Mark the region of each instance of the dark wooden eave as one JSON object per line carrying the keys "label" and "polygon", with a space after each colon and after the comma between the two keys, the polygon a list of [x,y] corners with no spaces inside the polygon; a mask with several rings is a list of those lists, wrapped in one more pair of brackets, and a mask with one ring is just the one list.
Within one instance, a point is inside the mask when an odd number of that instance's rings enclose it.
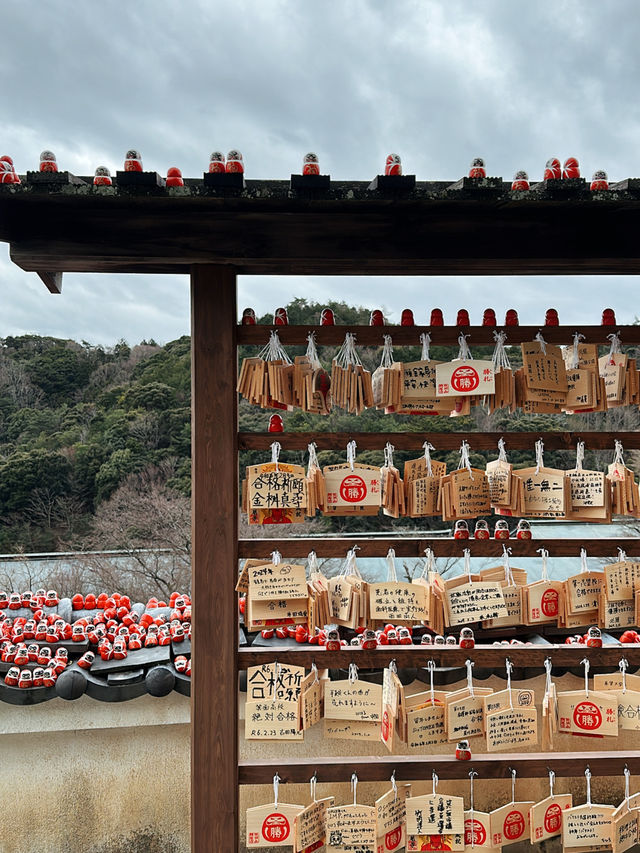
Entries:
{"label": "dark wooden eave", "polygon": [[494,192],[453,189],[446,183],[419,183],[409,195],[388,195],[368,188],[367,182],[333,183],[329,192],[312,198],[290,191],[288,181],[247,181],[245,190],[236,194],[208,194],[201,181],[189,180],[186,187],[145,193],[73,184],[51,192],[30,184],[0,187],[0,240],[10,243],[11,259],[23,269],[38,272],[50,289],[56,290],[60,272],[109,272],[188,273],[192,263],[232,264],[239,274],[441,275],[448,274],[636,274],[640,272],[640,196],[634,180],[606,193],[590,193],[587,187],[572,193],[512,193],[508,184]]}

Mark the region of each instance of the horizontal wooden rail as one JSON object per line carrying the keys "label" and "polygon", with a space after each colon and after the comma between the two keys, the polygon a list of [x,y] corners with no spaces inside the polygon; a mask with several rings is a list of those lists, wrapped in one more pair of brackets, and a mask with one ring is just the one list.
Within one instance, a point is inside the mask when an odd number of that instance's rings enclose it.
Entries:
{"label": "horizontal wooden rail", "polygon": [[497,443],[500,438],[504,439],[507,450],[534,450],[535,440],[543,439],[545,450],[574,450],[578,440],[584,441],[587,450],[613,450],[616,438],[621,441],[625,449],[633,450],[640,449],[640,431],[603,432],[599,431],[531,431],[513,432],[385,432],[286,432],[277,434],[265,432],[239,432],[239,449],[244,450],[267,450],[276,439],[284,450],[306,450],[309,443],[314,442],[319,450],[340,450],[346,447],[347,442],[355,440],[359,450],[382,450],[388,441],[398,450],[421,450],[424,442],[429,441],[438,450],[458,450],[463,439],[468,441],[472,450],[492,450],[497,452]]}
{"label": "horizontal wooden rail", "polygon": [[244,558],[268,558],[272,551],[279,550],[286,559],[305,556],[313,549],[319,557],[345,557],[348,550],[358,544],[357,557],[384,557],[390,548],[394,548],[397,557],[423,557],[427,547],[432,548],[436,557],[463,557],[463,548],[469,548],[472,556],[483,557],[502,556],[504,544],[512,549],[512,558],[525,557],[539,557],[538,550],[544,546],[552,557],[579,557],[581,547],[586,548],[589,557],[603,557],[616,558],[619,547],[631,557],[640,556],[640,537],[584,538],[535,538],[531,540],[460,540],[427,536],[369,537],[364,534],[348,538],[323,536],[302,538],[244,539],[239,540],[239,557]]}
{"label": "horizontal wooden rail", "polygon": [[240,325],[237,330],[237,344],[265,346],[272,330],[277,331],[281,342],[286,345],[305,345],[310,331],[315,332],[317,345],[337,346],[343,343],[346,333],[350,332],[356,335],[356,344],[364,346],[383,346],[383,335],[391,335],[394,346],[420,346],[420,333],[429,332],[432,346],[457,346],[459,334],[464,333],[472,350],[474,346],[491,346],[495,344],[493,331],[504,330],[507,335],[507,345],[515,345],[533,340],[540,330],[548,343],[569,345],[575,332],[585,335],[585,343],[609,344],[608,335],[618,331],[623,345],[640,345],[640,325],[603,326],[595,325],[565,325],[553,327],[537,326],[520,326],[498,327],[476,326],[463,327],[451,326],[434,327],[424,326],[323,326],[301,325],[280,326],[262,325]]}
{"label": "horizontal wooden rail", "polygon": [[610,667],[617,670],[621,658],[625,658],[631,669],[640,666],[640,646],[605,646],[599,649],[578,645],[573,646],[559,645],[509,646],[478,645],[470,650],[444,646],[389,646],[366,650],[356,647],[348,647],[336,652],[327,652],[323,647],[307,646],[296,648],[240,647],[238,657],[238,669],[242,670],[276,660],[282,664],[305,666],[308,670],[313,663],[323,668],[347,668],[352,662],[362,669],[382,669],[392,660],[396,661],[398,667],[426,667],[428,660],[433,660],[440,667],[463,667],[467,659],[473,660],[477,667],[504,670],[506,657],[516,667],[543,668],[545,659],[550,658],[554,667],[576,667],[582,669],[580,665],[583,659],[588,658],[592,667]]}
{"label": "horizontal wooden rail", "polygon": [[588,766],[594,777],[611,776],[622,776],[626,765],[633,776],[640,774],[640,751],[622,751],[591,752],[580,755],[573,753],[522,753],[474,755],[471,762],[463,762],[444,755],[421,756],[411,755],[323,757],[319,758],[293,758],[287,754],[280,763],[270,760],[243,761],[239,763],[239,783],[243,785],[271,784],[277,771],[281,783],[306,783],[317,770],[317,782],[350,782],[352,772],[357,772],[359,782],[388,781],[394,771],[396,780],[431,780],[433,770],[440,779],[467,779],[470,769],[478,770],[479,778],[511,780],[511,769],[516,769],[518,778],[547,778],[550,770],[554,771],[557,777],[582,777]]}

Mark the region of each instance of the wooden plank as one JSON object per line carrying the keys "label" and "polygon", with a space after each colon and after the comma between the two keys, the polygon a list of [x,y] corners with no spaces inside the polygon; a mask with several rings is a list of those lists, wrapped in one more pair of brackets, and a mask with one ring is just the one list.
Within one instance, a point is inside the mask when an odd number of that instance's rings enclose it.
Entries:
{"label": "wooden plank", "polygon": [[373,782],[388,781],[394,771],[396,780],[430,779],[433,769],[440,779],[467,779],[471,767],[478,771],[479,779],[511,779],[511,768],[516,769],[518,778],[547,778],[549,770],[553,770],[557,777],[582,777],[588,765],[594,777],[621,776],[626,765],[633,776],[640,773],[640,751],[626,751],[591,752],[581,755],[574,753],[544,753],[474,754],[471,764],[440,755],[418,756],[413,755],[355,756],[333,756],[311,759],[284,757],[280,763],[272,760],[242,761],[239,768],[240,785],[267,784],[272,782],[275,772],[279,774],[281,784],[307,782],[317,770],[319,783],[330,782],[348,782],[353,772],[357,773],[359,782]]}
{"label": "wooden plank", "polygon": [[472,450],[492,450],[497,452],[497,443],[501,437],[505,440],[507,450],[534,450],[535,441],[543,439],[545,450],[566,450],[575,451],[576,441],[583,440],[587,450],[604,449],[613,452],[615,440],[620,440],[626,450],[640,449],[640,432],[623,431],[619,432],[572,431],[538,431],[504,432],[455,432],[451,433],[433,432],[286,432],[276,435],[266,432],[240,432],[238,437],[240,450],[268,450],[276,437],[283,450],[306,450],[309,443],[314,442],[319,450],[329,450],[344,449],[348,441],[355,440],[359,450],[382,450],[388,441],[398,451],[410,450],[421,451],[424,442],[429,441],[438,450],[458,450],[463,439],[469,441]]}
{"label": "wooden plank", "polygon": [[60,294],[62,290],[62,283],[63,273],[61,272],[38,271],[38,275],[49,291],[53,294]]}
{"label": "wooden plank", "polygon": [[[445,646],[387,646],[368,651],[353,646],[334,652],[327,652],[323,647],[305,646],[273,649],[268,647],[251,646],[240,648],[237,667],[241,670],[277,659],[279,663],[305,666],[308,670],[314,662],[318,667],[347,668],[350,663],[356,663],[359,669],[382,669],[393,659],[399,667],[425,667],[428,660],[434,660],[439,667],[463,667],[467,659],[473,660],[477,667],[504,670],[506,656],[517,667],[527,667],[543,669],[545,658],[551,658],[554,667],[579,667],[585,657],[590,660],[592,667],[610,667],[617,670],[621,657],[626,658],[631,669],[640,666],[640,648],[629,645],[619,646],[607,646],[597,649],[580,645],[498,646],[477,644],[473,650],[467,650]],[[535,627],[531,627],[528,633],[536,633]]]}
{"label": "wooden plank", "polygon": [[194,853],[206,850],[236,851],[238,843],[236,655],[238,632],[235,588],[237,559],[237,508],[238,503],[236,359],[235,339],[236,279],[234,269],[195,265],[191,275],[192,357],[192,444],[193,630],[191,716],[191,842]]}
{"label": "wooden plank", "polygon": [[373,537],[364,534],[359,536],[333,538],[328,536],[279,538],[243,539],[239,541],[239,556],[243,558],[269,558],[273,550],[279,550],[286,559],[305,556],[314,549],[319,557],[345,557],[348,550],[358,544],[358,557],[384,557],[389,548],[394,548],[397,557],[423,557],[426,548],[431,546],[436,557],[462,557],[464,548],[469,548],[472,556],[485,557],[502,556],[504,544],[511,548],[513,560],[519,557],[539,557],[538,548],[545,547],[552,557],[579,557],[581,547],[586,548],[589,557],[608,557],[614,560],[618,548],[624,550],[630,558],[640,556],[640,537],[578,538],[573,539],[535,538],[531,540],[461,540],[432,536]]}
{"label": "wooden plank", "polygon": [[[432,346],[457,346],[461,331],[469,335],[468,342],[472,349],[478,346],[495,346],[493,332],[501,330],[507,334],[507,346],[534,340],[537,333],[541,332],[548,343],[569,345],[576,330],[585,335],[585,342],[609,345],[608,334],[619,332],[623,344],[640,344],[640,324],[609,326],[591,325],[546,327],[542,325],[536,326],[516,326],[502,327],[470,326],[466,327],[448,326],[437,327],[421,326],[406,327],[393,325],[381,326],[351,326],[347,325],[325,326],[297,325],[282,326],[260,325],[239,326],[237,340],[240,345],[264,346],[268,341],[271,330],[277,331],[282,343],[292,345],[305,345],[310,331],[315,332],[317,345],[335,346],[342,344],[347,332],[355,334],[357,344],[364,346],[383,346],[383,335],[390,335],[395,346],[420,346],[420,333],[429,332]],[[436,306],[437,298],[431,303]]]}

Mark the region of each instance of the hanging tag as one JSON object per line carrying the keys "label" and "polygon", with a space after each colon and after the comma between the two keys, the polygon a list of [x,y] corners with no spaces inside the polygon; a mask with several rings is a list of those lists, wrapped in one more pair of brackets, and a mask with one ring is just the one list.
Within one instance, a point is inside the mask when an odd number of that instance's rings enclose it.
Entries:
{"label": "hanging tag", "polygon": [[333,796],[317,800],[316,793],[317,773],[310,779],[311,802],[294,820],[294,853],[311,853],[325,845],[326,839],[325,825],[326,821],[326,810],[335,804]]}
{"label": "hanging tag", "polygon": [[490,813],[491,821],[491,836],[493,845],[499,847],[515,843],[523,840],[529,836],[529,814],[531,807],[536,804],[531,801],[515,801],[515,788],[516,772],[513,768],[511,772],[512,782],[512,798],[510,803]]}
{"label": "hanging tag", "polygon": [[406,830],[408,835],[416,836],[464,834],[464,798],[436,793],[438,778],[433,771],[433,794],[408,798],[406,802],[407,826]]}
{"label": "hanging tag", "polygon": [[521,347],[523,362],[524,376],[527,388],[535,390],[554,391],[562,391],[566,392],[568,388],[565,364],[561,348],[547,343],[539,332],[534,341],[522,343]]}
{"label": "hanging tag", "polygon": [[549,769],[549,796],[532,807],[529,814],[530,830],[530,842],[534,844],[562,835],[562,828],[563,814],[566,809],[571,808],[573,803],[571,794],[554,794],[555,773]]}
{"label": "hanging tag", "polygon": [[406,821],[406,801],[411,792],[411,785],[407,783],[397,785],[394,772],[391,778],[391,789],[375,801],[376,818],[377,853],[392,853],[404,847],[406,843],[405,827]]}
{"label": "hanging tag", "polygon": [[585,804],[567,809],[563,815],[562,839],[564,848],[585,847],[599,845],[612,845],[612,818],[615,808],[607,805],[591,804],[591,770],[587,767],[585,774],[587,798]]}
{"label": "hanging tag", "polygon": [[273,782],[274,803],[247,809],[246,816],[246,828],[247,848],[251,849],[259,847],[292,847],[294,843],[294,820],[304,810],[304,806],[288,804],[279,802],[279,776],[276,772]]}
{"label": "hanging tag", "polygon": [[473,359],[466,340],[467,336],[460,334],[459,343],[460,348],[457,359],[452,362],[438,365],[436,369],[436,378],[437,394],[439,398],[445,397],[495,394],[495,379],[493,361]]}
{"label": "hanging tag", "polygon": [[470,785],[470,809],[464,813],[464,838],[465,850],[468,849],[494,849],[491,842],[490,825],[490,813],[475,811],[474,802],[473,778],[479,774],[474,770],[469,771]]}
{"label": "hanging tag", "polygon": [[349,805],[336,806],[328,809],[326,813],[326,847],[336,853],[349,853],[356,850],[366,853],[376,853],[377,813],[375,807],[357,804],[357,776],[354,772],[351,781],[353,796],[353,804]]}

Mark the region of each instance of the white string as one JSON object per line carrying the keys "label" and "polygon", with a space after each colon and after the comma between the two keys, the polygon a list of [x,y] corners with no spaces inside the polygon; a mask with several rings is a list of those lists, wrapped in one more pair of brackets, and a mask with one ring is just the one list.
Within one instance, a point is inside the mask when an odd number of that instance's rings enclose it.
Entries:
{"label": "white string", "polygon": [[310,793],[313,803],[317,802],[316,801],[316,794],[317,776],[317,772],[310,778]]}
{"label": "white string", "polygon": [[306,356],[311,366],[315,369],[321,368],[321,364],[319,358],[316,345],[316,334],[314,330],[308,334],[307,339],[308,344],[306,352]]}
{"label": "white string", "polygon": [[456,360],[471,360],[472,356],[471,352],[466,340],[470,335],[460,334],[458,338],[459,348],[459,352]]}
{"label": "white string", "polygon": [[469,456],[469,443],[463,439],[460,450],[460,454],[459,469],[467,468],[471,480],[474,479],[473,475],[470,461]]}
{"label": "white string", "polygon": [[390,780],[391,786],[394,793],[394,802],[398,801],[397,800],[398,794],[398,790],[395,777],[395,769],[392,773]]}
{"label": "white string", "polygon": [[277,331],[271,331],[269,340],[263,349],[259,352],[258,357],[264,361],[273,361],[282,360],[287,364],[291,364],[291,360],[282,346]]}
{"label": "white string", "polygon": [[387,582],[397,582],[397,576],[395,562],[395,550],[392,548],[390,548],[386,556],[387,568]]}
{"label": "white string", "polygon": [[581,568],[581,573],[586,573],[589,571],[587,559],[587,552],[585,548],[582,548],[580,552]]}
{"label": "white string", "polygon": [[380,366],[384,368],[391,368],[394,363],[392,339],[390,335],[386,334],[383,337],[383,346]]}
{"label": "white string", "polygon": [[273,778],[274,802],[275,807],[277,810],[279,800],[278,799],[278,795],[280,778],[277,771]]}
{"label": "white string", "polygon": [[537,553],[541,553],[541,577],[542,581],[547,582],[549,581],[547,560],[548,562],[549,552],[545,548],[537,549]]}
{"label": "white string", "polygon": [[509,696],[510,707],[512,711],[513,709],[512,689],[511,684],[511,677],[513,669],[513,665],[509,658],[505,658],[505,665],[507,676],[507,688]]}
{"label": "white string", "polygon": [[464,566],[464,573],[468,575],[468,581],[471,585],[472,581],[471,568],[470,560],[471,554],[470,549],[466,548],[463,550]]}
{"label": "white string", "polygon": [[616,439],[614,449],[614,464],[620,464],[624,466],[623,451],[623,445],[620,440]]}
{"label": "white string", "polygon": [[535,442],[536,464],[536,469],[535,474],[538,475],[540,470],[540,468],[544,468],[544,444],[542,439],[540,439]]}
{"label": "white string", "polygon": [[430,454],[430,450],[435,450],[435,447],[426,440],[423,444],[427,473],[428,476],[433,476],[432,466],[432,462]]}
{"label": "white string", "polygon": [[469,659],[466,660],[465,665],[467,672],[467,686],[470,693],[471,697],[475,696],[474,692],[472,674],[474,662]]}
{"label": "white string", "polygon": [[508,462],[506,451],[506,445],[504,439],[500,438],[498,441],[498,461],[504,462]]}
{"label": "white string", "polygon": [[494,372],[498,372],[498,370],[506,369],[511,370],[511,365],[509,359],[506,353],[505,345],[507,338],[507,334],[503,331],[498,332],[494,330],[493,335],[495,342],[494,351],[492,357],[492,363]]}
{"label": "white string", "polygon": [[621,672],[622,676],[622,693],[625,694],[626,692],[626,672],[628,668],[628,661],[624,658],[622,658],[619,663],[619,668]]}
{"label": "white string", "polygon": [[552,688],[552,680],[551,676],[552,670],[552,662],[550,658],[546,658],[544,662],[544,666],[546,673],[545,693],[550,695]]}
{"label": "white string", "polygon": [[429,673],[430,683],[430,687],[431,701],[432,705],[435,705],[434,680],[434,674],[436,666],[435,661],[429,660],[427,663],[427,669]]}
{"label": "white string", "polygon": [[384,449],[384,467],[389,468],[393,468],[393,460],[394,446],[389,442],[387,442]]}
{"label": "white string", "polygon": [[626,765],[624,769],[625,785],[625,802],[627,803],[627,807],[629,810],[630,790],[630,771]]}
{"label": "white string", "polygon": [[425,550],[425,560],[423,568],[421,575],[422,578],[428,578],[428,574],[435,571],[435,557],[434,553],[430,547]]}
{"label": "white string", "polygon": [[535,339],[540,345],[541,352],[546,355],[546,342],[543,337],[541,332],[540,331],[536,334]]}
{"label": "white string", "polygon": [[313,662],[312,661],[311,670],[311,671],[314,675],[314,684],[319,682],[317,665]]}
{"label": "white string", "polygon": [[586,803],[589,807],[592,805],[591,800],[591,772],[588,766],[585,771],[586,786],[587,792],[587,798]]}
{"label": "white string", "polygon": [[475,839],[474,816],[474,787],[473,782],[474,776],[478,775],[477,771],[472,770],[469,772],[470,784],[470,801],[471,823],[471,848],[475,847]]}
{"label": "white string", "polygon": [[361,576],[356,562],[356,550],[360,550],[358,545],[354,545],[347,553],[344,564],[340,573],[340,576],[347,576],[350,574]]}
{"label": "white string", "polygon": [[435,797],[436,793],[437,785],[439,780],[437,775],[435,771],[432,771],[433,794]]}
{"label": "white string", "polygon": [[503,544],[503,563],[505,576],[505,580],[508,586],[514,586],[515,584],[512,573],[510,563],[510,556],[512,552],[512,548],[508,548]]}
{"label": "white string", "polygon": [[275,567],[276,566],[280,564],[282,559],[280,552],[276,550],[274,550],[271,554],[272,559],[272,563]]}
{"label": "white string", "polygon": [[576,445],[576,462],[575,471],[582,471],[585,452],[585,445],[584,441],[578,441]]}
{"label": "white string", "polygon": [[584,340],[585,336],[577,332],[573,335],[573,348],[571,364],[571,369],[578,369],[579,365],[579,344],[580,340]]}
{"label": "white string", "polygon": [[351,785],[353,793],[353,805],[356,806],[357,804],[357,794],[358,776],[354,771],[351,778]]}
{"label": "white string", "polygon": [[348,442],[346,451],[347,455],[347,463],[349,464],[352,471],[354,470],[354,466],[356,454],[356,450],[357,446],[355,441],[353,440]]}
{"label": "white string", "polygon": [[611,341],[608,364],[615,364],[614,356],[621,354],[621,341],[620,336],[616,333],[611,334],[606,337]]}
{"label": "white string", "polygon": [[430,349],[431,337],[429,333],[420,333],[420,341],[422,346],[421,361],[430,361]]}
{"label": "white string", "polygon": [[389,662],[388,668],[390,672],[397,675],[397,664],[395,659],[394,659]]}
{"label": "white string", "polygon": [[589,695],[588,676],[590,667],[590,663],[588,659],[584,658],[581,663],[584,667],[585,689],[585,695],[587,699]]}
{"label": "white string", "polygon": [[626,562],[627,558],[626,552],[622,549],[623,548],[618,547],[618,553],[619,551],[618,560],[620,562]]}
{"label": "white string", "polygon": [[511,769],[512,781],[512,803],[515,803],[515,792],[516,776],[517,772],[515,769]]}
{"label": "white string", "polygon": [[280,675],[281,668],[279,662],[275,660],[274,665],[274,677],[272,695],[272,700],[276,698],[276,693],[278,680]]}
{"label": "white string", "polygon": [[555,773],[552,769],[548,771],[549,775],[549,781],[550,797],[553,798],[554,796],[554,789]]}
{"label": "white string", "polygon": [[271,443],[272,461],[275,465],[275,471],[278,472],[279,470],[279,457],[281,449],[281,445],[278,441]]}
{"label": "white string", "polygon": [[355,335],[352,333],[346,333],[344,341],[336,357],[336,360],[339,365],[344,368],[361,365],[361,362],[355,346]]}
{"label": "white string", "polygon": [[358,680],[358,669],[356,663],[349,663],[348,679],[349,683],[353,684],[354,682]]}
{"label": "white string", "polygon": [[309,457],[308,466],[308,472],[315,468],[319,468],[319,465],[317,455],[317,447],[315,442],[309,443],[307,448]]}

